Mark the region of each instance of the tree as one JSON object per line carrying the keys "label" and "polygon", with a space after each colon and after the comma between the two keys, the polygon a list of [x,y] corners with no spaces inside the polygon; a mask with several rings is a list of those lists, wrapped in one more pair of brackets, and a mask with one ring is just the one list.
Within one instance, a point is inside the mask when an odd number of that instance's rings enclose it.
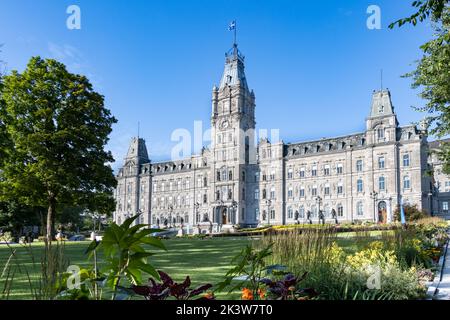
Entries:
{"label": "tree", "polygon": [[[409,18],[399,20],[389,26],[392,28],[396,25],[400,26],[409,22],[416,26],[417,20],[421,21],[430,18],[433,23],[433,27],[435,30],[434,38],[420,47],[423,52],[423,56],[418,62],[416,70],[406,75],[413,80],[412,87],[421,89],[420,97],[427,101],[426,106],[416,109],[428,114],[427,120],[429,125],[430,133],[440,139],[450,134],[450,5],[449,7],[450,0],[430,0],[426,1],[416,1],[412,4],[419,10]],[[444,162],[444,171],[450,174],[450,144],[446,143],[442,143],[441,149],[437,152],[439,157]]]}
{"label": "tree", "polygon": [[[105,107],[103,96],[94,91],[92,86],[85,76],[69,73],[63,64],[54,60],[32,57],[23,73],[16,71],[3,77],[3,85],[0,91],[0,121],[7,143],[5,155],[0,167],[0,197],[8,199],[14,198],[29,206],[47,208],[46,221],[46,234],[48,241],[52,240],[54,218],[56,209],[66,206],[84,206],[94,211],[110,210],[114,202],[112,191],[116,183],[110,163],[114,161],[111,153],[104,150],[113,124],[117,121]],[[105,199],[109,200],[109,205],[105,208]],[[95,199],[103,199],[98,204]]]}
{"label": "tree", "polygon": [[417,12],[416,12],[409,17],[397,20],[389,25],[389,28],[393,28],[397,25],[400,27],[407,23],[413,24],[415,26],[418,22],[422,22],[431,17],[432,20],[437,21],[441,19],[446,7],[450,0],[415,0],[412,4],[413,7],[417,8]]}

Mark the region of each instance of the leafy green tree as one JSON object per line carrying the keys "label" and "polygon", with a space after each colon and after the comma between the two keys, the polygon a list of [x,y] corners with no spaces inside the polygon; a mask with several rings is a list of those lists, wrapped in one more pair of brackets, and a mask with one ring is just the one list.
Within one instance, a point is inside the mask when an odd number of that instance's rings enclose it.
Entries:
{"label": "leafy green tree", "polygon": [[22,228],[25,226],[35,226],[40,225],[40,215],[42,211],[42,208],[33,208],[25,206],[21,204],[16,201],[11,201],[7,203],[6,202],[0,203],[0,229],[3,229],[3,231],[11,231],[16,236],[21,235]]}
{"label": "leafy green tree", "polygon": [[407,23],[412,24],[415,26],[418,22],[422,22],[430,18],[435,21],[437,21],[441,19],[450,0],[416,0],[412,2],[412,6],[418,10],[409,17],[397,20],[389,25],[389,28],[393,29],[396,25],[400,27]]}
{"label": "leafy green tree", "polygon": [[[3,77],[3,82],[0,94],[0,122],[2,133],[8,141],[0,168],[0,197],[8,199],[15,198],[26,205],[47,208],[46,221],[46,233],[48,240],[52,239],[54,218],[56,209],[66,206],[84,206],[94,211],[110,210],[114,201],[111,190],[117,185],[110,164],[114,160],[110,152],[104,150],[109,135],[116,120],[105,106],[103,96],[94,91],[92,86],[85,76],[69,73],[63,64],[53,60],[33,57],[29,62],[25,71],[21,73],[15,71]],[[104,205],[109,200],[108,206]]]}
{"label": "leafy green tree", "polygon": [[[423,56],[418,62],[416,70],[406,75],[413,79],[412,88],[421,90],[420,97],[427,101],[426,105],[416,109],[428,114],[428,121],[430,133],[440,139],[450,134],[450,0],[429,0],[425,1],[414,1],[413,6],[419,9],[417,12],[408,18],[398,20],[390,25],[391,28],[409,23],[416,25],[418,21],[422,22],[429,18],[432,21],[435,32],[433,39],[420,47],[423,52]],[[443,160],[445,173],[450,173],[450,144],[444,142],[438,152],[438,156]]]}

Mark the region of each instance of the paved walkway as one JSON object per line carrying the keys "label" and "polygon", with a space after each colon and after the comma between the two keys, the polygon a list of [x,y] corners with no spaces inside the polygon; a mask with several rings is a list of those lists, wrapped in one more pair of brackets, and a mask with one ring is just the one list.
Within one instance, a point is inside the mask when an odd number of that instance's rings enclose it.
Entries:
{"label": "paved walkway", "polygon": [[436,293],[434,297],[434,299],[439,300],[450,300],[450,244],[447,244],[446,254],[443,260],[443,270],[441,274],[442,276],[441,281],[437,284],[437,288]]}

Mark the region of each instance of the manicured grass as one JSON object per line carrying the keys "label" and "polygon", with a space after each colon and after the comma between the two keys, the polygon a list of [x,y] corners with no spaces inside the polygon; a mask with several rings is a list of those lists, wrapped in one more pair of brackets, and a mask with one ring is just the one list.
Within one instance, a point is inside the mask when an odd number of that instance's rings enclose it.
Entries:
{"label": "manicured grass", "polygon": [[[188,274],[194,286],[207,283],[216,284],[223,280],[224,275],[231,267],[231,261],[251,239],[243,237],[232,238],[180,239],[164,240],[168,251],[157,250],[155,255],[150,258],[151,263],[158,269],[163,270],[180,283]],[[16,250],[17,258],[13,263],[21,268],[15,276],[13,288],[9,299],[31,299],[29,284],[27,279],[26,270],[30,273],[31,279],[37,279],[40,272],[40,257],[43,247],[43,243],[32,244],[32,256],[23,246],[15,245],[10,248]],[[81,268],[93,265],[84,253],[90,242],[66,242],[65,247],[65,254],[69,259],[70,264],[77,265]],[[339,234],[337,240],[339,245],[344,248],[347,252],[352,253],[358,250],[369,242],[377,239],[381,232],[374,231],[370,233],[370,237],[361,241],[355,241],[355,234],[349,233]],[[0,300],[3,287],[1,276],[4,267],[11,253],[11,249],[4,245],[0,245]],[[218,299],[238,298],[240,293],[235,293],[229,296],[224,293],[216,295]],[[35,263],[31,262],[34,256]]]}
{"label": "manicured grass", "polygon": [[[216,284],[222,280],[225,273],[229,270],[231,266],[230,262],[250,240],[246,238],[214,238],[212,239],[182,239],[164,240],[168,251],[157,250],[155,255],[150,258],[151,263],[158,269],[161,269],[170,275],[177,281],[181,282],[188,274],[191,278],[193,286],[207,283]],[[17,260],[22,272],[16,275],[13,288],[10,299],[30,299],[30,291],[25,269],[36,279],[40,270],[40,253],[42,252],[43,244],[32,244],[32,250],[36,263],[33,265],[31,255],[22,246],[16,245],[11,247],[17,251]],[[89,242],[66,242],[65,247],[66,256],[70,259],[70,264],[80,266],[81,268],[90,266],[92,264],[84,254]],[[5,264],[11,253],[10,249],[4,245],[0,245],[0,277]],[[3,288],[3,284],[0,278],[0,299]],[[225,298],[225,294],[219,294],[218,298]]]}

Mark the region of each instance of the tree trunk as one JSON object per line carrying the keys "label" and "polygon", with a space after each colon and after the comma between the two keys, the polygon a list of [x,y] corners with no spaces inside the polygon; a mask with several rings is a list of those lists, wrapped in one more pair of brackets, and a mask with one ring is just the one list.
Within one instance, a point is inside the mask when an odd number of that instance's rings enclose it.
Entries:
{"label": "tree trunk", "polygon": [[47,216],[46,235],[47,241],[50,243],[52,241],[53,237],[53,224],[55,212],[56,202],[54,198],[49,198],[48,209]]}

